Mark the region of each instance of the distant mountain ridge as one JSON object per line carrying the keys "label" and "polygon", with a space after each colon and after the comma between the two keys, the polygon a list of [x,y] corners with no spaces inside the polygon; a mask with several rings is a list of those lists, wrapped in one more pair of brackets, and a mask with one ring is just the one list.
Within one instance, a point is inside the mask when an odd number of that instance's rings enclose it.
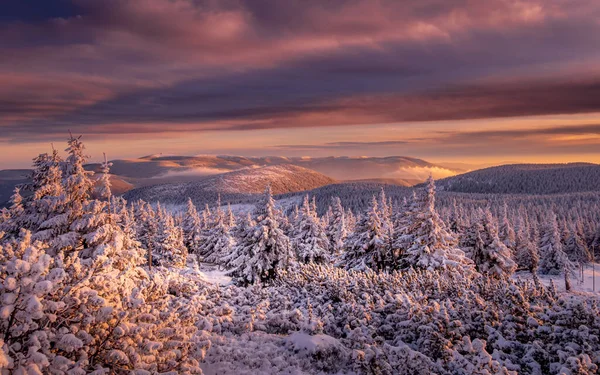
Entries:
{"label": "distant mountain ridge", "polygon": [[143,187],[131,190],[123,195],[128,200],[142,199],[149,202],[162,202],[170,204],[184,204],[188,198],[192,198],[196,204],[213,203],[218,195],[222,195],[224,202],[229,201],[237,202],[246,197],[262,193],[267,185],[270,185],[274,194],[279,194],[311,190],[319,187],[336,183],[337,181],[329,177],[314,171],[294,165],[284,164],[264,167],[249,168],[208,177],[199,181],[183,183],[165,184]]}
{"label": "distant mountain ridge", "polygon": [[[111,175],[115,194],[119,195],[133,189],[165,184],[198,182],[213,176],[234,171],[272,166],[291,165],[309,169],[328,176],[333,180],[342,181],[360,180],[385,182],[406,186],[417,184],[423,181],[431,174],[438,178],[462,172],[428,162],[421,159],[403,156],[377,157],[285,157],[279,156],[251,157],[224,155],[211,155],[185,156],[156,154],[132,159],[122,159],[112,160]],[[16,185],[28,182],[29,169],[0,171],[0,205],[8,201]],[[100,163],[91,163],[86,165],[86,169],[99,172]]]}
{"label": "distant mountain ridge", "polygon": [[[251,157],[220,155],[179,156],[173,155],[150,155],[137,159],[124,159],[112,161],[111,173],[124,177],[137,179],[152,178],[171,178],[195,175],[202,176],[231,171],[251,167],[259,167],[288,164],[308,168],[327,175],[338,180],[375,179],[383,178],[390,179],[403,179],[424,181],[430,173],[439,178],[463,172],[464,170],[447,168],[421,159],[403,156],[377,157],[283,157],[279,156]],[[98,169],[100,164],[89,164],[90,169]]]}
{"label": "distant mountain ridge", "polygon": [[477,193],[524,194],[552,194],[596,191],[600,191],[600,165],[589,163],[570,163],[566,164],[515,164],[486,168],[443,179],[436,182],[438,189],[452,192]]}

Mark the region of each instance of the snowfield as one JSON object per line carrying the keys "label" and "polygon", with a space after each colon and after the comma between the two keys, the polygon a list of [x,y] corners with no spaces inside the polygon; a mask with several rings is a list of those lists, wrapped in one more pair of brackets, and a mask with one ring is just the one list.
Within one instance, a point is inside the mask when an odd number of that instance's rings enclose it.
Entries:
{"label": "snowfield", "polygon": [[[600,295],[600,263],[590,264],[585,265],[583,279],[581,277],[573,276],[571,281],[573,290],[579,292],[587,293],[591,295]],[[540,275],[539,278],[544,285],[549,286],[551,279],[559,291],[565,291],[564,278],[562,275]],[[522,272],[518,272],[513,275],[514,278],[521,278],[527,280],[531,280],[533,275],[529,272],[523,271]],[[594,285],[594,275],[593,268],[595,265],[595,288]]]}

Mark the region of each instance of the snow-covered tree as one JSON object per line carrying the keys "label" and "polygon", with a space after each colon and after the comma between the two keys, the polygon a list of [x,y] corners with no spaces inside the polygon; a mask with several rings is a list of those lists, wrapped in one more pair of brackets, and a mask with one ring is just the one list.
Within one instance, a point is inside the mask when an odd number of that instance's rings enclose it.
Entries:
{"label": "snow-covered tree", "polygon": [[453,232],[458,235],[462,232],[465,226],[463,216],[464,214],[461,207],[457,205],[456,199],[453,199],[452,204],[448,228]]}
{"label": "snow-covered tree", "polygon": [[593,236],[593,240],[591,241],[591,245],[592,257],[596,259],[598,259],[598,255],[600,254],[600,225],[598,225],[594,235]]}
{"label": "snow-covered tree", "polygon": [[552,212],[547,219],[545,224],[542,228],[540,235],[540,241],[539,246],[541,257],[539,267],[539,273],[544,274],[557,275],[564,271],[569,272],[573,272],[576,268],[572,262],[568,258],[563,249],[557,223],[556,215]]}
{"label": "snow-covered tree", "polygon": [[505,201],[502,207],[502,213],[499,227],[499,231],[498,235],[501,241],[509,250],[513,255],[515,252],[515,232],[512,225],[509,220],[507,203]]}
{"label": "snow-covered tree", "polygon": [[229,274],[237,278],[243,283],[269,282],[278,276],[279,271],[284,270],[291,266],[294,259],[294,255],[289,239],[279,227],[275,205],[270,186],[267,187],[261,200],[256,206],[253,219],[254,225],[247,228],[248,233],[244,233],[241,237],[237,238],[237,244],[232,252],[232,256],[228,258],[228,263],[231,268]]}
{"label": "snow-covered tree", "polygon": [[231,228],[226,222],[226,218],[225,214],[219,206],[214,215],[214,221],[211,227],[204,231],[198,253],[200,261],[222,265],[224,265],[226,256],[230,254],[235,244],[235,240],[231,232]]}
{"label": "snow-covered tree", "polygon": [[143,251],[131,233],[122,229],[118,211],[110,209],[108,200],[93,199],[91,177],[83,168],[83,146],[78,137],[69,139],[69,156],[59,170],[53,165],[46,171],[61,177],[54,187],[36,186],[32,196],[23,205],[23,215],[40,214],[42,219],[26,221],[18,236],[0,236],[0,308],[2,340],[0,344],[0,359],[2,372],[21,374],[61,373],[80,374],[87,373],[162,372],[200,373],[199,363],[207,346],[193,320],[179,307],[185,304],[177,298],[155,290],[158,280],[149,281],[154,277],[139,266],[144,263]]}
{"label": "snow-covered tree", "polygon": [[405,227],[400,231],[402,243],[409,244],[402,259],[404,267],[412,267],[432,270],[442,268],[449,268],[471,272],[473,267],[472,263],[457,246],[457,238],[447,230],[445,225],[435,210],[435,186],[432,176],[427,181],[426,186],[417,197],[413,205],[419,207],[409,211]]}
{"label": "snow-covered tree", "polygon": [[206,229],[210,227],[212,219],[212,213],[208,204],[205,204],[205,207],[201,214],[202,230]]}
{"label": "snow-covered tree", "polygon": [[339,256],[343,251],[346,238],[348,234],[346,225],[345,212],[339,197],[334,197],[332,206],[331,207],[331,213],[326,231],[334,256]]}
{"label": "snow-covered tree", "polygon": [[330,249],[330,244],[325,231],[319,219],[316,214],[312,209],[307,195],[306,195],[301,208],[292,243],[295,249],[298,260],[305,263],[329,263],[331,254]]}
{"label": "snow-covered tree", "polygon": [[183,231],[184,239],[184,243],[190,253],[197,254],[201,241],[202,221],[192,200],[188,197],[186,212],[184,213],[181,227]]}
{"label": "snow-covered tree", "polygon": [[110,167],[114,164],[107,160],[105,153],[104,156],[104,160],[100,167],[100,177],[97,184],[96,191],[96,196],[100,199],[110,201],[112,195],[111,188],[112,184],[110,178]]}
{"label": "snow-covered tree", "polygon": [[473,251],[472,258],[478,271],[489,276],[496,277],[503,277],[511,274],[516,270],[517,266],[515,262],[511,259],[511,252],[499,238],[496,224],[490,211],[486,210],[483,216],[483,220],[482,231],[477,234],[477,238],[476,245]]}
{"label": "snow-covered tree", "polygon": [[182,267],[186,265],[188,252],[185,246],[183,236],[183,232],[180,228],[175,226],[173,216],[159,206],[157,209],[157,216],[158,222],[157,231],[152,243],[153,259],[153,263],[167,267]]}
{"label": "snow-covered tree", "polygon": [[529,238],[526,228],[521,228],[517,230],[515,238],[515,260],[517,263],[519,268],[528,270],[534,274],[536,273],[539,265],[539,256],[537,246]]}
{"label": "snow-covered tree", "polygon": [[572,262],[579,264],[584,264],[589,262],[593,259],[589,251],[585,242],[581,237],[575,227],[571,225],[568,231],[568,235],[564,244],[564,251]]}
{"label": "snow-covered tree", "polygon": [[346,239],[346,249],[342,257],[340,264],[347,269],[362,270],[370,268],[374,270],[385,270],[390,268],[392,260],[391,249],[387,246],[389,242],[386,237],[386,233],[381,219],[377,199],[373,196],[370,208],[359,220],[353,233]]}

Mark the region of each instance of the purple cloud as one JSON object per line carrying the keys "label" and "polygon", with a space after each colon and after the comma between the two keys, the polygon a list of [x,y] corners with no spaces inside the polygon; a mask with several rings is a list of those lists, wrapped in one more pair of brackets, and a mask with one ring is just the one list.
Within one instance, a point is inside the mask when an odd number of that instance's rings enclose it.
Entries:
{"label": "purple cloud", "polygon": [[599,112],[600,108],[600,79],[597,46],[600,42],[600,4],[591,0],[568,4],[561,1],[521,1],[433,0],[400,2],[394,1],[224,1],[158,0],[106,1],[76,0],[63,17],[0,20],[0,80],[0,126],[6,139],[18,141],[35,137],[42,138],[71,129],[88,134],[184,132],[203,130],[251,129],[482,118],[567,113]]}

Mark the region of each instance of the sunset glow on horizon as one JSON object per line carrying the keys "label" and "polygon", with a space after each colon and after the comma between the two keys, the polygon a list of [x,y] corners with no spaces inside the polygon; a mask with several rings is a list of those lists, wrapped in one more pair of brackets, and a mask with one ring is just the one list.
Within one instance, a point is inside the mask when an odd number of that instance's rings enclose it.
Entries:
{"label": "sunset glow on horizon", "polygon": [[0,146],[3,152],[0,168],[22,168],[30,165],[31,155],[50,149],[50,143],[62,143],[70,132],[82,134],[94,162],[106,151],[111,159],[134,158],[157,153],[185,155],[208,154],[307,156],[411,156],[434,162],[458,162],[478,165],[511,162],[600,162],[600,3],[593,1],[477,0],[375,1],[281,1],[109,0],[102,3],[88,0],[10,1],[0,16]]}

